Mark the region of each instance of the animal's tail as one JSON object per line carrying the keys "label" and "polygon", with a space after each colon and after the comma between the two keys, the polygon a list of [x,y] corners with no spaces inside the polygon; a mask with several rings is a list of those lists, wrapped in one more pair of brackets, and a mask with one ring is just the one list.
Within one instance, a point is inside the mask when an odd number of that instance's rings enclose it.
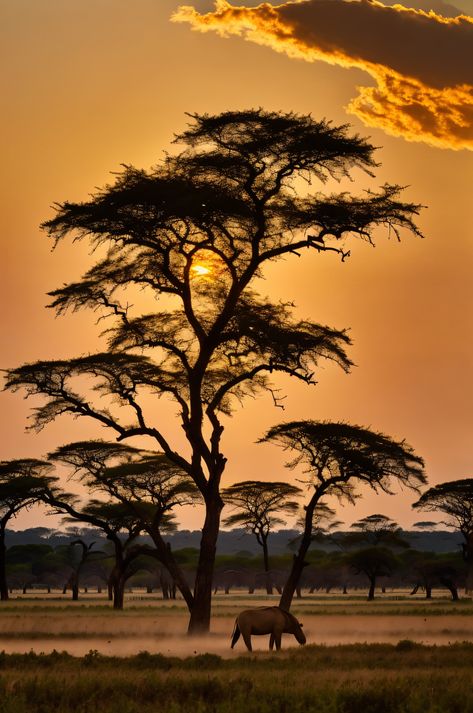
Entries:
{"label": "animal's tail", "polygon": [[233,649],[240,636],[240,630],[238,625],[238,621],[236,618],[234,628],[232,635],[231,648]]}

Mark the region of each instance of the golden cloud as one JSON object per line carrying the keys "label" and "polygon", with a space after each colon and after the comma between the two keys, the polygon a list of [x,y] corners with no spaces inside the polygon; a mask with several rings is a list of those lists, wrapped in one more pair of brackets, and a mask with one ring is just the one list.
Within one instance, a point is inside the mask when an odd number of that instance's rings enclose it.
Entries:
{"label": "golden cloud", "polygon": [[413,141],[423,141],[440,147],[473,150],[473,18],[463,15],[446,18],[434,12],[408,8],[399,4],[388,6],[376,0],[296,0],[277,6],[265,3],[253,8],[232,6],[225,0],[216,0],[214,12],[200,13],[192,6],[181,6],[173,17],[174,21],[190,23],[193,29],[200,31],[215,31],[223,36],[236,35],[306,61],[322,61],[348,68],[363,69],[375,80],[375,86],[358,87],[358,94],[346,108],[367,124]]}

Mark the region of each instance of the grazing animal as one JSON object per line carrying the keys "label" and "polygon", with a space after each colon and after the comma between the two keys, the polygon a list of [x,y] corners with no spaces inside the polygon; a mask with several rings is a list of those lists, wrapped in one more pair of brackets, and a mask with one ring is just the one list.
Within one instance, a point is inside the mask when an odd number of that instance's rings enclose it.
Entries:
{"label": "grazing animal", "polygon": [[298,642],[302,645],[306,643],[306,638],[302,630],[302,626],[293,615],[277,606],[244,610],[237,616],[232,636],[231,648],[233,648],[238,640],[241,634],[248,650],[252,652],[251,635],[270,635],[269,647],[271,651],[276,644],[276,650],[280,650],[281,646],[281,638],[283,633],[288,633],[293,634]]}

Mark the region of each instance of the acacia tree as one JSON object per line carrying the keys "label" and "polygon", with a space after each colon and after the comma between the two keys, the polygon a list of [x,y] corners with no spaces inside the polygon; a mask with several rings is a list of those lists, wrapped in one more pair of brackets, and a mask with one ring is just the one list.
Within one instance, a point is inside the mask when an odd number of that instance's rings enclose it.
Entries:
{"label": "acacia tree", "polygon": [[365,483],[375,491],[390,493],[393,480],[404,486],[416,489],[425,482],[422,458],[416,455],[411,447],[403,441],[398,442],[383,434],[351,424],[310,421],[295,421],[280,424],[271,428],[260,441],[274,443],[296,454],[286,465],[291,469],[302,464],[308,476],[307,483],[312,494],[305,506],[305,524],[298,551],[294,556],[291,570],[281,596],[280,605],[283,609],[289,610],[296,588],[306,563],[305,557],[312,541],[313,523],[317,505],[323,497],[331,495],[353,502],[357,494],[355,489],[356,485]]}
{"label": "acacia tree", "polygon": [[473,588],[473,478],[467,478],[459,480],[446,482],[429,489],[413,504],[413,508],[424,511],[433,512],[440,511],[448,517],[442,522],[448,526],[453,527],[459,531],[463,537],[462,549],[463,557],[467,568],[466,585],[466,590],[470,592]]}
{"label": "acacia tree", "polygon": [[352,532],[347,533],[346,538],[347,545],[358,544],[365,544],[371,546],[386,546],[392,548],[405,548],[410,546],[407,541],[402,535],[402,530],[398,524],[390,518],[381,514],[373,514],[354,522],[351,526]]}
{"label": "acacia tree", "polygon": [[[176,529],[174,511],[176,507],[194,503],[199,495],[198,490],[182,470],[162,454],[136,449],[123,444],[97,440],[65,444],[49,455],[49,459],[72,466],[71,477],[80,481],[90,490],[109,497],[109,502],[94,500],[81,509],[76,508],[69,496],[49,492],[48,502],[74,519],[86,522],[103,530],[114,546],[115,563],[111,578],[113,589],[114,608],[123,608],[125,580],[132,574],[131,563],[143,554],[154,557],[166,566],[187,603],[192,603],[192,595],[185,577],[162,536]],[[153,538],[155,549],[142,545],[130,546],[143,531]]]}
{"label": "acacia tree", "polygon": [[[420,235],[414,221],[420,206],[401,201],[399,186],[385,185],[377,192],[325,194],[316,189],[329,179],[341,179],[357,168],[371,175],[375,166],[373,145],[343,127],[310,117],[257,110],[191,116],[191,125],[175,140],[185,147],[179,154],[167,156],[149,172],[126,165],[114,181],[84,203],[59,203],[56,215],[42,226],[57,242],[70,234],[77,240],[88,240],[101,256],[79,281],[52,291],[52,305],[60,314],[89,307],[114,320],[108,332],[108,351],[59,361],[41,361],[8,371],[7,387],[45,396],[47,401],[35,410],[35,424],[38,429],[65,413],[94,419],[122,441],[138,436],[152,437],[166,456],[193,480],[205,502],[205,514],[188,631],[207,631],[210,623],[212,581],[221,510],[220,484],[226,461],[222,448],[222,415],[231,413],[233,403],[263,390],[272,391],[271,375],[281,371],[311,385],[320,358],[331,359],[347,371],[351,363],[344,351],[349,342],[346,332],[294,317],[291,303],[275,303],[257,295],[252,286],[267,263],[309,250],[348,257],[345,238],[358,237],[371,242],[378,225],[398,235],[401,228]],[[160,412],[158,397],[164,395],[173,402],[188,445],[181,449]],[[143,394],[156,396],[154,410]],[[153,314],[145,311],[149,304],[160,304]],[[77,377],[82,377],[83,392],[77,393]],[[306,193],[300,193],[301,179],[306,179]],[[140,289],[149,297],[140,301]]]}
{"label": "acacia tree", "polygon": [[408,548],[409,544],[402,535],[402,531],[398,524],[388,517],[381,514],[373,514],[357,521],[351,525],[351,531],[345,535],[345,545],[349,548],[357,548],[354,552],[350,552],[347,556],[347,560],[357,573],[364,573],[369,581],[368,600],[373,600],[378,577],[390,576],[397,567],[398,562],[392,549]]}
{"label": "acacia tree", "polygon": [[11,518],[16,516],[19,511],[29,507],[42,500],[45,490],[55,482],[56,478],[50,475],[52,465],[43,461],[31,459],[0,461],[0,601],[6,601],[9,597],[6,573],[6,549],[5,538],[7,526]]}
{"label": "acacia tree", "polygon": [[269,574],[269,561],[268,540],[270,532],[278,525],[285,525],[285,520],[280,515],[292,515],[298,512],[299,506],[296,500],[288,498],[297,498],[302,492],[301,488],[282,482],[242,481],[223,489],[222,494],[225,503],[233,506],[235,511],[224,519],[224,525],[231,527],[236,526],[241,526],[255,535],[258,544],[262,547],[264,568],[266,575],[266,588],[268,594],[272,594],[272,584]]}

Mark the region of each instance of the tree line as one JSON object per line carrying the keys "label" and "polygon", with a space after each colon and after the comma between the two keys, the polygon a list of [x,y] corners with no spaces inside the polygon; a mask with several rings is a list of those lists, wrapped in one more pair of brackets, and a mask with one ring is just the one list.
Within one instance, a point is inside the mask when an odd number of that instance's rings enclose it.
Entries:
{"label": "tree line", "polygon": [[[189,606],[189,633],[209,631],[217,541],[224,502],[222,483],[226,462],[222,439],[225,421],[246,398],[268,393],[277,407],[283,405],[274,377],[280,374],[314,386],[320,362],[331,361],[347,372],[351,367],[348,332],[297,316],[292,302],[274,301],[255,291],[268,264],[314,252],[321,260],[332,254],[344,261],[350,256],[349,242],[358,239],[374,243],[379,227],[399,238],[402,231],[421,236],[415,220],[422,206],[403,201],[400,186],[388,184],[357,196],[343,191],[328,193],[321,190],[351,176],[356,169],[374,177],[374,146],[345,127],[307,116],[257,110],[190,115],[190,124],[174,141],[184,147],[147,171],[126,165],[113,181],[83,203],[62,202],[43,227],[57,244],[68,236],[89,243],[98,259],[80,280],[51,291],[51,305],[60,314],[90,308],[106,325],[104,351],[63,360],[40,361],[7,370],[6,388],[42,398],[33,413],[33,428],[40,429],[63,415],[90,418],[116,440],[69,443],[58,448],[43,461],[31,459],[3,462],[0,467],[10,516],[16,513],[15,493],[23,492],[28,505],[40,498],[56,511],[103,529],[113,546],[116,565],[115,595],[120,601],[124,567],[132,556],[137,535],[145,531],[154,543],[149,553],[165,567]],[[356,424],[308,420],[278,423],[260,437],[260,442],[276,444],[289,453],[288,467],[303,470],[305,499],[302,532],[279,603],[288,610],[303,572],[317,519],[327,495],[353,501],[362,484],[377,492],[389,492],[398,484],[415,490],[426,483],[423,460],[408,443]],[[191,584],[163,536],[174,525],[173,508],[197,501],[203,503],[205,514],[194,580]],[[98,496],[84,505],[59,487],[53,468],[59,462]],[[161,404],[171,404],[186,445],[176,439]],[[148,452],[130,444],[145,437],[152,447]],[[257,532],[264,552],[264,522]],[[2,597],[7,583],[0,581]]]}
{"label": "tree line", "polygon": [[[455,602],[459,597],[459,589],[467,587],[467,567],[459,546],[454,551],[439,553],[417,548],[418,531],[408,533],[399,529],[388,517],[376,514],[355,522],[348,531],[336,530],[319,533],[308,555],[306,566],[296,589],[297,598],[318,592],[345,594],[367,595],[368,600],[374,599],[376,590],[408,589],[412,595],[421,592],[430,599],[434,590],[448,590]],[[113,548],[100,531],[89,528],[70,527],[67,531],[38,542],[9,546],[6,555],[6,576],[10,595],[20,592],[24,594],[40,590],[49,594],[58,592],[69,593],[73,600],[78,600],[82,593],[107,593],[110,602],[113,598],[115,564]],[[291,565],[291,552],[297,544],[297,537],[287,541],[286,552],[270,556],[268,568],[261,555],[245,551],[216,555],[213,591],[227,594],[245,591],[249,594],[281,594]],[[125,590],[141,597],[143,589],[149,594],[160,595],[163,599],[176,598],[177,589],[168,572],[154,557],[144,554],[131,560],[124,573]],[[198,548],[188,547],[173,551],[189,581],[193,579],[198,559]],[[60,539],[64,544],[49,544]]]}

